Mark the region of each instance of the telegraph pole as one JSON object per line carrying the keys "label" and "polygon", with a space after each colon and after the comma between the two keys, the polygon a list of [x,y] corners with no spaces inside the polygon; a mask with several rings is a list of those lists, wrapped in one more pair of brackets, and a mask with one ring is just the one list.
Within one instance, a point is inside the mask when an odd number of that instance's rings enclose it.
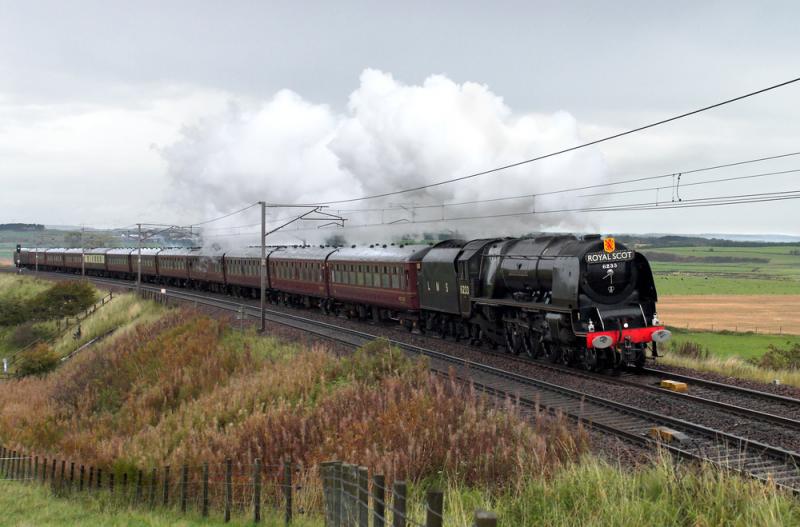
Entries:
{"label": "telegraph pole", "polygon": [[83,225],[81,228],[80,246],[81,244],[81,270],[82,280],[85,280],[85,260],[84,237],[84,232],[85,228]]}
{"label": "telegraph pole", "polygon": [[265,302],[266,280],[266,249],[265,245],[266,231],[266,204],[264,201],[260,201],[261,211],[261,245],[260,274],[260,287],[261,291],[260,298],[260,306],[261,310],[260,319],[260,331],[265,333]]}
{"label": "telegraph pole", "polygon": [[137,296],[140,296],[141,292],[141,257],[142,233],[141,228],[142,226],[140,222],[138,225],[138,246],[137,269],[137,279],[136,286]]}

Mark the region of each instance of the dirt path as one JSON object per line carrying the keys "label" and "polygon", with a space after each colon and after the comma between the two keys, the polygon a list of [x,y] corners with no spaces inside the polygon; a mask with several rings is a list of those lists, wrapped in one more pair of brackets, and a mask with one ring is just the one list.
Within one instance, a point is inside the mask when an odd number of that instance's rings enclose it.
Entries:
{"label": "dirt path", "polygon": [[761,333],[779,333],[800,334],[800,295],[676,295],[659,298],[658,310],[661,320],[669,325],[694,329],[711,329],[716,330],[725,329],[739,331],[757,331]]}

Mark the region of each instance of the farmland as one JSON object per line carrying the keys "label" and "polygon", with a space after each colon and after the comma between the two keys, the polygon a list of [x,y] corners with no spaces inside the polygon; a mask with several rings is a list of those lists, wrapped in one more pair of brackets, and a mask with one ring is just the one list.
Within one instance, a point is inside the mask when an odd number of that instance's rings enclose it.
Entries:
{"label": "farmland", "polygon": [[[661,296],[680,295],[752,295],[800,295],[800,245],[783,245],[778,246],[734,247],[648,247],[638,249],[650,258],[658,289]],[[667,257],[674,260],[664,261]]]}

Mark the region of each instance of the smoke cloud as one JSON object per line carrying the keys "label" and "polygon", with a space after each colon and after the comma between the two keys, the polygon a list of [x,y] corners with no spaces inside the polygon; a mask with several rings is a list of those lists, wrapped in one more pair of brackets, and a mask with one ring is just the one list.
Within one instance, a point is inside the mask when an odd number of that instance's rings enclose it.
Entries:
{"label": "smoke cloud", "polygon": [[[552,114],[516,114],[485,85],[469,82],[460,84],[442,75],[432,75],[420,85],[403,84],[385,72],[367,68],[361,75],[359,87],[350,95],[345,110],[338,112],[326,105],[312,103],[295,93],[284,89],[265,101],[232,103],[222,115],[209,116],[193,126],[184,128],[178,141],[161,149],[178,205],[194,214],[219,215],[261,199],[274,203],[311,203],[393,191],[457,177],[573,146],[582,142],[575,117],[563,111]],[[386,241],[392,237],[450,230],[466,236],[494,236],[550,230],[591,230],[589,214],[543,213],[586,205],[576,194],[559,194],[490,203],[420,208],[413,207],[518,195],[531,195],[550,190],[606,182],[606,165],[599,150],[588,148],[577,152],[413,194],[331,206],[328,212],[344,216],[351,227],[317,229],[321,222],[298,222],[272,236],[269,241],[297,243],[301,240],[316,243],[336,233],[350,241]],[[252,243],[248,233],[257,232],[258,214],[252,213],[209,225],[205,236],[217,239],[230,235],[237,245]],[[535,210],[541,214],[499,220],[441,221],[440,220]],[[305,209],[270,209],[270,229]],[[367,224],[382,224],[374,227],[356,227]]]}

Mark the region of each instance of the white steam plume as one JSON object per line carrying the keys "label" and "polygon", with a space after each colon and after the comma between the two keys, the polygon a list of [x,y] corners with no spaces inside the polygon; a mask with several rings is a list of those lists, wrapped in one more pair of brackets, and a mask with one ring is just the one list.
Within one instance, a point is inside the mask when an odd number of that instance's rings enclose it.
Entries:
{"label": "white steam plume", "polygon": [[[261,199],[271,202],[304,203],[335,200],[419,186],[480,171],[582,143],[575,120],[569,113],[515,115],[505,103],[486,86],[469,82],[458,84],[442,75],[431,76],[420,86],[402,84],[387,73],[370,69],[363,71],[359,86],[350,96],[346,111],[340,114],[323,105],[311,103],[287,89],[258,104],[231,106],[225,114],[208,117],[194,127],[187,127],[178,141],[162,150],[176,195],[197,214],[213,216]],[[606,167],[600,151],[591,148],[496,173],[411,194],[332,206],[330,212],[341,210],[350,225],[403,222],[392,227],[348,228],[341,231],[315,229],[318,223],[299,223],[269,239],[275,242],[299,243],[300,239],[315,243],[332,234],[342,233],[348,241],[384,241],[403,234],[456,230],[464,236],[492,236],[548,230],[587,230],[587,214],[544,214],[492,221],[427,222],[442,216],[442,208],[404,210],[397,205],[449,203],[515,195],[530,195],[549,190],[606,182]],[[443,208],[446,218],[485,215],[531,210],[532,199]],[[538,211],[572,208],[585,204],[573,193],[537,197],[535,205]],[[224,224],[211,224],[205,235],[221,238],[228,233],[227,226],[257,223],[258,214],[248,214],[246,218],[233,217]],[[270,221],[291,217],[298,209],[273,209]],[[231,238],[235,245],[251,244],[259,237],[245,234]],[[393,211],[353,212],[384,207]],[[256,226],[234,232],[258,232]]]}

